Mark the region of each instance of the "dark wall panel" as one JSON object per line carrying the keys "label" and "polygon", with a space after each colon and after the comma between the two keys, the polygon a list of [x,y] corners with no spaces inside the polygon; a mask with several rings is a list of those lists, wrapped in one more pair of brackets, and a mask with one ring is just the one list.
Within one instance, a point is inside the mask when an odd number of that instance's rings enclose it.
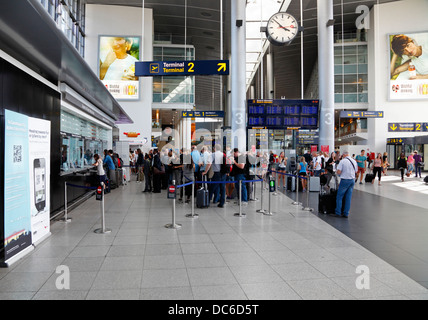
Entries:
{"label": "dark wall panel", "polygon": [[[51,185],[51,215],[64,207],[64,184],[65,180],[72,182],[76,184],[80,184],[84,182],[84,178],[76,176],[60,176],[61,153],[60,116],[60,93],[52,89],[13,65],[0,58],[0,113],[2,122],[1,133],[1,150],[4,150],[4,109],[8,109],[32,117],[51,121],[51,175],[50,179]],[[3,212],[4,202],[4,157],[0,156],[0,162],[1,212]],[[69,201],[72,201],[85,193],[85,189],[69,190],[68,197]],[[0,217],[1,222],[4,218]]]}

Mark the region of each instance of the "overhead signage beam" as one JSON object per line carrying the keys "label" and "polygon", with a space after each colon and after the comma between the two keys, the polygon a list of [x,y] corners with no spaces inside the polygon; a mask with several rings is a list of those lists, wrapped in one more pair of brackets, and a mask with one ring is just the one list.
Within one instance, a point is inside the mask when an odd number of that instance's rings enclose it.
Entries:
{"label": "overhead signage beam", "polygon": [[384,116],[384,112],[382,111],[341,111],[340,114],[340,118],[383,118]]}
{"label": "overhead signage beam", "polygon": [[224,118],[224,111],[182,111],[182,118]]}
{"label": "overhead signage beam", "polygon": [[388,123],[388,132],[428,132],[428,123]]}
{"label": "overhead signage beam", "polygon": [[168,76],[193,75],[229,75],[229,60],[196,60],[192,61],[162,61],[140,62],[135,62],[135,75],[139,77]]}

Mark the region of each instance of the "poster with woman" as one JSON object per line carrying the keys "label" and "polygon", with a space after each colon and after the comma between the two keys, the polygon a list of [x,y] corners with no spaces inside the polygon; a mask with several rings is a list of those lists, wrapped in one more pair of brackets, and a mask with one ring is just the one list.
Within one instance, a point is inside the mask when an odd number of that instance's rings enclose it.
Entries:
{"label": "poster with woman", "polygon": [[390,100],[428,100],[428,32],[420,32],[418,33],[395,34],[389,35],[390,53]]}
{"label": "poster with woman", "polygon": [[124,36],[99,36],[99,77],[111,94],[118,100],[139,100],[139,84],[138,77],[135,76],[135,62],[139,61],[140,53],[140,37],[132,36],[128,37]]}

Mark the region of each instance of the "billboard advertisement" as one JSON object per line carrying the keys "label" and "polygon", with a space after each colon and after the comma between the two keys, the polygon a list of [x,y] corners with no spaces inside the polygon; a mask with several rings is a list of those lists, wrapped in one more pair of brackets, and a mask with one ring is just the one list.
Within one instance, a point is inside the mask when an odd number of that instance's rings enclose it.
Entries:
{"label": "billboard advertisement", "polygon": [[135,63],[139,61],[140,55],[140,37],[133,36],[129,37],[121,36],[99,36],[99,77],[113,97],[119,100],[139,100],[139,81],[135,74]]}
{"label": "billboard advertisement", "polygon": [[390,100],[428,100],[428,32],[419,32],[417,33],[395,34],[389,35],[390,63],[390,77],[389,96]]}
{"label": "billboard advertisement", "polygon": [[5,110],[5,140],[4,161],[5,165],[4,180],[4,261],[8,260],[34,243],[50,233],[50,192],[49,188],[50,168],[50,121],[28,117],[19,113]]}

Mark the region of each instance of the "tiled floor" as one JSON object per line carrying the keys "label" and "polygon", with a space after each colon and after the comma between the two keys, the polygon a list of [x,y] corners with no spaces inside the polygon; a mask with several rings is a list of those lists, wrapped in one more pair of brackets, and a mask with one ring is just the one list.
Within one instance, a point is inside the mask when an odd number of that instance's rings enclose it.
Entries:
{"label": "tiled floor", "polygon": [[[56,222],[51,225],[52,235],[27,256],[7,269],[0,269],[0,299],[176,299],[180,300],[293,299],[428,299],[428,290],[352,240],[313,213],[302,211],[300,207],[292,205],[289,198],[281,194],[272,198],[273,216],[266,216],[255,211],[260,208],[260,202],[250,202],[248,206],[243,208],[246,218],[232,215],[240,210],[231,201],[222,209],[212,206],[207,209],[195,209],[200,218],[188,218],[184,216],[190,212],[190,205],[176,203],[176,222],[182,224],[181,230],[168,229],[163,226],[172,222],[172,201],[166,199],[166,194],[141,194],[141,186],[133,182],[111,192],[106,198],[106,226],[112,229],[111,234],[97,234],[93,231],[100,226],[100,203],[94,199],[90,199],[71,212],[72,222]],[[357,289],[356,283],[358,275],[355,268],[363,264],[369,268],[370,289]],[[60,274],[55,271],[59,265],[66,265],[70,271],[70,289],[57,290]],[[264,198],[266,207],[268,196],[266,191]]]}
{"label": "tiled floor", "polygon": [[[372,184],[356,184],[353,195],[351,211],[349,220],[344,220],[313,212],[317,216],[384,260],[428,289],[428,236],[427,232],[428,218],[427,198],[428,186],[421,179],[412,177],[406,178],[402,183],[397,171],[389,171],[388,177],[382,176],[382,185],[378,186],[377,180]],[[309,194],[309,206],[317,209],[318,195],[315,191]],[[284,193],[294,199],[295,193]],[[306,206],[306,195],[302,199]]]}

